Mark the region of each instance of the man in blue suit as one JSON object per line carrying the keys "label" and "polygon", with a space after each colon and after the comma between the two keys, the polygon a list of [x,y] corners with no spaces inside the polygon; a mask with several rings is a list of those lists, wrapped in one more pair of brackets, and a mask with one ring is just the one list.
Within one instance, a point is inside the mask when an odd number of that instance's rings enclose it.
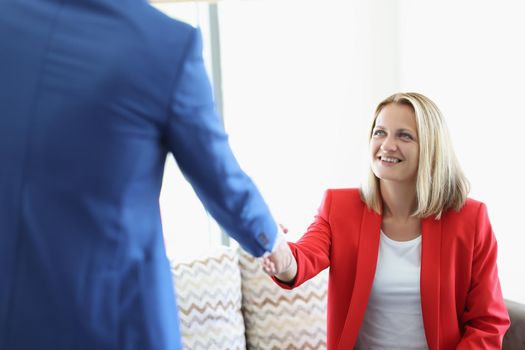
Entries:
{"label": "man in blue suit", "polygon": [[90,349],[179,349],[178,320],[168,262],[164,250],[158,200],[166,155],[171,151],[182,171],[208,210],[228,233],[252,254],[258,256],[271,251],[276,241],[277,229],[266,205],[251,180],[240,168],[229,147],[227,137],[215,112],[210,86],[202,61],[200,33],[194,28],[166,17],[141,0],[1,0],[0,5],[0,349]]}

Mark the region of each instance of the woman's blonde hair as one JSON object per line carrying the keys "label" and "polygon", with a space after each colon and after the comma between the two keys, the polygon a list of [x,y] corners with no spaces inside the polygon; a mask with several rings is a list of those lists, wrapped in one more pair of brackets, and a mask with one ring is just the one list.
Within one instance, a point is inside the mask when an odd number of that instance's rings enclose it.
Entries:
{"label": "woman's blonde hair", "polygon": [[[413,216],[422,218],[433,216],[438,220],[444,211],[450,208],[458,210],[464,205],[469,191],[469,183],[462,171],[454,152],[446,124],[439,109],[429,98],[417,93],[397,93],[380,102],[376,109],[369,133],[369,140],[371,139],[376,120],[379,114],[384,107],[392,103],[409,106],[415,113],[419,143],[419,161],[416,184],[417,206]],[[378,179],[373,172],[370,165],[368,172],[368,179],[361,185],[361,196],[369,208],[379,214],[382,212],[382,203]]]}

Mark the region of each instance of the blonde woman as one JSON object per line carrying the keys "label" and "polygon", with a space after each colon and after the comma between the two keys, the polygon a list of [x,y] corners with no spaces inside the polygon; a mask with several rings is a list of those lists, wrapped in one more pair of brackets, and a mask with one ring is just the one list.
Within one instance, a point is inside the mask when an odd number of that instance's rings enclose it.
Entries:
{"label": "blonde woman", "polygon": [[455,156],[445,123],[439,110],[430,99],[418,93],[399,93],[385,99],[377,106],[370,133],[370,168],[368,181],[359,189],[327,190],[315,220],[297,243],[282,243],[274,253],[262,261],[263,268],[283,288],[295,288],[324,269],[330,267],[329,279],[327,341],[329,350],[370,349],[500,349],[503,336],[510,323],[501,292],[496,263],[497,246],[485,205],[467,197],[469,186]]}

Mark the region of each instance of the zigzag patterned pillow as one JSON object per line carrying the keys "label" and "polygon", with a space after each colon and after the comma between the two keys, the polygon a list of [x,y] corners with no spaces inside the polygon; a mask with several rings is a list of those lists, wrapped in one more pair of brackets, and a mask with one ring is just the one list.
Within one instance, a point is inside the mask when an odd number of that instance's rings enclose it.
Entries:
{"label": "zigzag patterned pillow", "polygon": [[183,348],[191,350],[232,349],[245,349],[245,331],[241,307],[241,284],[237,253],[233,250],[224,248],[219,251],[199,260],[195,260],[190,263],[173,264],[172,271],[175,282],[175,289],[179,311],[180,326]]}
{"label": "zigzag patterned pillow", "polygon": [[326,320],[327,280],[328,276],[326,270],[294,290],[285,290],[276,285],[262,270],[258,261],[241,250],[239,259],[241,268],[243,303],[243,309],[246,331],[246,341],[249,349],[266,350],[279,350],[306,349],[317,350],[326,349]]}

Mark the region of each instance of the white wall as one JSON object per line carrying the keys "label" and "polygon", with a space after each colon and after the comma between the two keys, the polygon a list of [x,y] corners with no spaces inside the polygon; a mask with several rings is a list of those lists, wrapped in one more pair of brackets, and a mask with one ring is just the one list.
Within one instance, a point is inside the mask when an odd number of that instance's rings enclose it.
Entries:
{"label": "white wall", "polygon": [[525,256],[525,231],[518,221],[524,206],[519,199],[525,197],[525,191],[516,181],[520,176],[521,131],[525,125],[520,100],[524,78],[523,35],[525,28],[523,5],[517,1],[376,1],[262,1],[226,2],[220,6],[226,125],[239,158],[261,187],[278,219],[291,228],[291,239],[298,237],[310,222],[324,190],[330,187],[357,186],[360,179],[362,155],[366,150],[365,133],[371,113],[379,100],[396,91],[419,91],[434,99],[442,109],[449,124],[458,155],[472,183],[472,196],[487,203],[500,248],[500,275],[505,296],[525,303],[525,285],[518,276],[524,276]]}
{"label": "white wall", "polygon": [[423,92],[434,99],[446,116],[458,155],[472,186],[471,196],[487,204],[493,227],[499,243],[499,273],[505,297],[525,302],[525,229],[523,224],[525,191],[523,183],[524,176],[525,124],[524,90],[525,78],[525,3],[521,1],[496,0],[492,1],[426,1],[400,0],[399,24],[400,44],[400,68],[399,73],[401,90],[411,90]]}
{"label": "white wall", "polygon": [[[241,163],[260,187],[277,219],[291,229],[290,238],[295,239],[304,233],[319,205],[325,188],[358,186],[362,171],[363,154],[367,148],[366,132],[376,102],[396,89],[396,46],[395,19],[386,14],[396,10],[391,0],[373,2],[363,1],[288,1],[228,1],[220,4],[221,37],[225,119],[232,145]],[[378,8],[384,9],[380,26],[374,25],[372,19]],[[374,62],[384,62],[380,69]],[[389,58],[383,60],[379,54]]]}
{"label": "white wall", "polygon": [[[258,0],[220,2],[225,124],[233,147],[241,164],[259,186],[278,220],[291,229],[290,239],[298,238],[310,223],[326,188],[358,186],[367,147],[366,134],[370,118],[377,102],[395,91],[418,91],[434,99],[443,111],[448,122],[460,161],[472,183],[472,196],[487,204],[499,245],[500,276],[505,297],[525,303],[525,285],[523,281],[525,262],[525,231],[521,222],[525,192],[519,181],[522,176],[522,132],[525,128],[521,98],[525,76],[523,42],[525,30],[524,7],[520,1],[345,0],[318,1],[306,0]],[[188,207],[200,208],[189,187],[179,178],[180,182],[165,181],[163,196],[163,218],[168,229],[168,253],[175,255],[219,242],[208,234],[210,223],[200,214],[189,214]],[[167,179],[176,178],[171,162]]]}

